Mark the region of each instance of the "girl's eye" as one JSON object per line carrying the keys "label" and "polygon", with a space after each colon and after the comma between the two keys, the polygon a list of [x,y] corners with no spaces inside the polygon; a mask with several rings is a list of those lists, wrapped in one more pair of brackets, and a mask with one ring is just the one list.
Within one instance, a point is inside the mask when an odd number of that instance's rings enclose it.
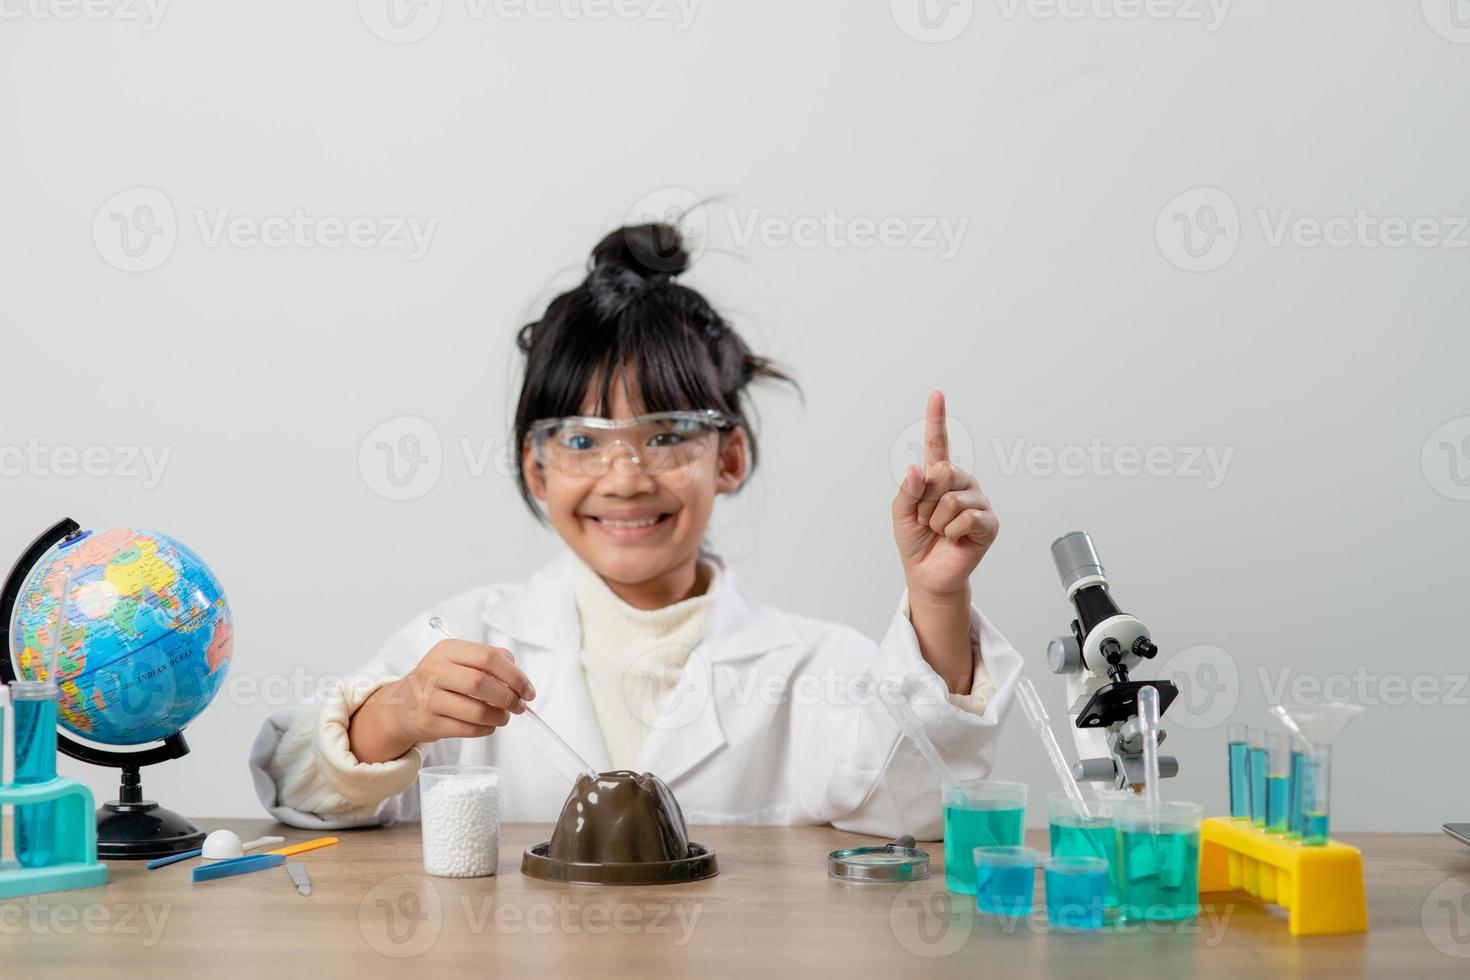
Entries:
{"label": "girl's eye", "polygon": [[565,436],[561,441],[562,447],[574,451],[586,451],[594,448],[594,440],[586,434],[579,434],[573,433]]}
{"label": "girl's eye", "polygon": [[654,448],[676,446],[682,444],[685,440],[685,436],[681,433],[677,432],[666,432],[657,434],[650,438],[649,445]]}

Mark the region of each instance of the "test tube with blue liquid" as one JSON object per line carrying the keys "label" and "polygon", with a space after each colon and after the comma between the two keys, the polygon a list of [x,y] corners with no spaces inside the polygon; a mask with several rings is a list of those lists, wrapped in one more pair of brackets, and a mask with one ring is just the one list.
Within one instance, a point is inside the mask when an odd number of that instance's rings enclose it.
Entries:
{"label": "test tube with blue liquid", "polygon": [[1308,764],[1310,757],[1309,749],[1298,739],[1293,739],[1292,752],[1292,790],[1290,810],[1288,817],[1288,837],[1299,838],[1303,835],[1305,821],[1304,817],[1312,791]]}
{"label": "test tube with blue liquid", "polygon": [[1232,818],[1249,821],[1251,817],[1251,805],[1249,775],[1249,752],[1247,726],[1242,723],[1232,723],[1227,726],[1227,742],[1230,800],[1230,814]]}
{"label": "test tube with blue liquid", "polygon": [[[56,778],[57,732],[56,687],[47,681],[17,681],[11,687],[12,708],[14,715],[15,762],[13,783],[18,786],[42,783]],[[54,851],[54,802],[21,805],[15,808],[15,856],[22,866],[32,868],[48,866]]]}
{"label": "test tube with blue liquid", "polygon": [[1285,834],[1288,830],[1292,798],[1291,757],[1292,740],[1288,734],[1271,733],[1268,742],[1267,800],[1266,831]]}
{"label": "test tube with blue liquid", "polygon": [[[15,755],[13,781],[15,785],[32,785],[50,781],[57,777],[57,704],[62,637],[73,571],[68,563],[62,572],[51,639],[49,660],[45,667],[33,662],[31,669],[32,680],[17,680],[10,689],[14,723]],[[15,855],[21,866],[35,868],[49,866],[55,851],[55,802],[20,805],[14,809]]]}
{"label": "test tube with blue liquid", "polygon": [[1248,762],[1251,805],[1251,824],[1258,828],[1264,828],[1266,824],[1268,757],[1264,730],[1253,728],[1249,730]]}

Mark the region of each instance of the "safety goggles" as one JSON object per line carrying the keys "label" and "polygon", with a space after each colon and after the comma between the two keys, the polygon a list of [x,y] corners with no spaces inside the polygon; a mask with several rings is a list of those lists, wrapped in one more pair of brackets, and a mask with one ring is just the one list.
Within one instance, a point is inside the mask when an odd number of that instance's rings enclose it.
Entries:
{"label": "safety goggles", "polygon": [[585,477],[601,477],[611,468],[619,444],[625,449],[627,462],[647,473],[657,475],[684,469],[716,447],[718,432],[732,427],[732,422],[721,412],[706,409],[657,412],[617,421],[600,417],[578,416],[539,420],[531,424],[530,435],[535,458],[545,466],[565,475]]}

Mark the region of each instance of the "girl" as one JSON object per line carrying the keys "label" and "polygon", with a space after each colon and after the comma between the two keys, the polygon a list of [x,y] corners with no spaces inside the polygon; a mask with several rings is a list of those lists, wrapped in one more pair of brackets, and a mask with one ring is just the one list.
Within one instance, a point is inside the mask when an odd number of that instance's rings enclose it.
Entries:
{"label": "girl", "polygon": [[[884,681],[902,681],[928,734],[961,780],[989,774],[997,730],[1022,667],[1019,655],[971,603],[969,577],[995,538],[999,524],[975,478],[948,463],[942,393],[928,397],[924,470],[910,465],[891,507],[894,535],[908,586],[881,644],[848,628],[781,612],[750,596],[729,565],[701,545],[715,497],[739,490],[757,461],[756,437],[747,421],[746,388],[754,379],[791,380],[748,348],[701,294],[676,281],[689,262],[677,229],[653,224],[615,230],[595,247],[585,281],[551,301],[542,319],[521,329],[517,343],[527,362],[514,425],[521,493],[534,513],[560,534],[568,549],[521,584],[487,585],[417,615],[323,705],[273,715],[256,741],[250,762],[262,804],[286,824],[312,828],[369,826],[417,816],[416,771],[424,764],[492,764],[502,769],[502,817],[508,821],[554,821],[573,778],[530,721],[513,720],[529,704],[593,766],[653,772],[669,784],[691,823],[826,823],[862,833],[939,838],[942,812],[938,782],[883,705]],[[457,639],[445,639],[427,624],[432,615]]]}

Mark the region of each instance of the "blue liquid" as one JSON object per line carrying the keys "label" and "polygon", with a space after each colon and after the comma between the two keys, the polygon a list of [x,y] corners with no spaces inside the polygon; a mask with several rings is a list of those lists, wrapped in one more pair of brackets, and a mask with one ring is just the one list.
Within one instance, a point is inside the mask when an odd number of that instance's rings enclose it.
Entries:
{"label": "blue liquid", "polygon": [[1232,818],[1251,819],[1251,804],[1248,761],[1248,747],[1246,742],[1230,742],[1228,746],[1230,800],[1230,814]]}
{"label": "blue liquid", "polygon": [[[56,777],[56,702],[54,698],[13,700],[16,750],[14,778],[15,785],[35,784],[48,781]],[[15,807],[15,855],[23,867],[43,867],[51,863],[54,847],[55,804],[49,802]]]}
{"label": "blue liquid", "polygon": [[1304,820],[1303,845],[1320,845],[1328,842],[1328,828],[1329,818],[1327,813],[1306,813]]}
{"label": "blue liquid", "polygon": [[[1119,892],[1119,866],[1116,831],[1108,818],[1065,817],[1050,823],[1050,851],[1053,856],[1102,858],[1108,862],[1109,870],[1106,876],[1105,905],[1109,909],[1117,907]],[[1048,872],[1048,882],[1052,878]]]}
{"label": "blue liquid", "polygon": [[1012,916],[1027,915],[1031,912],[1035,877],[1033,865],[1015,865],[999,866],[979,865],[975,867],[977,907],[981,913]]}
{"label": "blue liquid", "polygon": [[1106,895],[1111,885],[1112,877],[1105,873],[1086,874],[1062,873],[1048,869],[1045,873],[1046,903],[1048,921],[1059,926],[1082,929],[1098,929],[1103,923]]}
{"label": "blue liquid", "polygon": [[1304,833],[1304,814],[1311,806],[1314,791],[1309,757],[1302,752],[1292,752],[1292,800],[1288,823],[1288,835],[1300,837]]}
{"label": "blue liquid", "polygon": [[1249,769],[1251,796],[1251,820],[1256,827],[1264,827],[1266,820],[1267,799],[1266,794],[1267,764],[1267,751],[1262,748],[1251,748],[1249,752]]}
{"label": "blue liquid", "polygon": [[1195,916],[1198,908],[1199,831],[1151,834],[1146,830],[1124,830],[1120,836],[1122,887],[1119,910],[1124,919],[1177,920]]}
{"label": "blue liquid", "polygon": [[987,802],[968,808],[945,806],[944,831],[946,885],[949,890],[965,894],[976,894],[974,848],[985,846],[1019,846],[1022,842],[1024,808],[1001,802]]}
{"label": "blue liquid", "polygon": [[1288,829],[1292,781],[1289,775],[1271,775],[1267,781],[1267,812],[1266,829],[1271,832],[1285,833]]}

